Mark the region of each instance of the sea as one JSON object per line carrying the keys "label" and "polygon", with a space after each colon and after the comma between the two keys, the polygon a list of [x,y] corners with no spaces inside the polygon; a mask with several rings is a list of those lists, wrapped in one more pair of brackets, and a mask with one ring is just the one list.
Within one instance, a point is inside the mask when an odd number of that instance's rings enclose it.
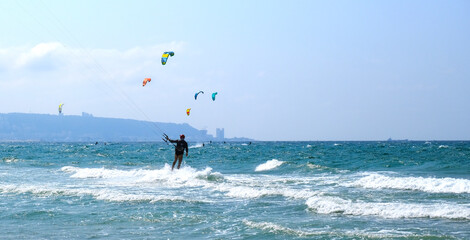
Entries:
{"label": "sea", "polygon": [[161,142],[110,143],[73,143],[17,142],[0,143],[0,239],[319,239],[470,239],[470,141],[403,141],[329,142],[235,142],[189,143],[189,156],[185,157],[180,169],[170,170],[174,157],[174,147]]}

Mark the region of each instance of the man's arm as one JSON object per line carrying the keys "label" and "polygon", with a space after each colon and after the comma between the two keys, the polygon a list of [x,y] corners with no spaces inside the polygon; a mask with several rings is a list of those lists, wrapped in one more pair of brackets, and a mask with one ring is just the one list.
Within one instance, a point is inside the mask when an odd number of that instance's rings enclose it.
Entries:
{"label": "man's arm", "polygon": [[171,140],[165,133],[164,135],[165,139],[171,143],[175,143],[176,141],[175,140]]}

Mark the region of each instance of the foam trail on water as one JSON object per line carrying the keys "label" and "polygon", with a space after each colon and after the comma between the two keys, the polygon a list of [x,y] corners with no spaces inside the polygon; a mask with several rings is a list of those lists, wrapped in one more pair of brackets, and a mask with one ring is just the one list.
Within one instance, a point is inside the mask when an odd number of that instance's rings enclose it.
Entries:
{"label": "foam trail on water", "polygon": [[470,219],[470,205],[461,205],[441,203],[423,204],[397,203],[398,202],[388,203],[362,202],[355,202],[337,197],[327,196],[313,196],[306,201],[307,206],[312,210],[324,214],[340,214],[362,216],[369,216],[371,215],[386,218],[436,218],[459,219]]}
{"label": "foam trail on water", "polygon": [[273,159],[266,162],[267,163],[260,164],[260,165],[256,167],[255,171],[264,171],[271,170],[278,167],[284,163],[283,161],[280,161],[276,159]]}
{"label": "foam trail on water", "polygon": [[385,189],[383,188],[406,190],[412,190],[428,192],[435,193],[470,193],[470,180],[465,179],[447,178],[434,178],[412,177],[391,177],[380,174],[375,173],[371,173],[366,176],[359,179],[351,183],[343,184],[348,186],[368,188],[377,189]]}

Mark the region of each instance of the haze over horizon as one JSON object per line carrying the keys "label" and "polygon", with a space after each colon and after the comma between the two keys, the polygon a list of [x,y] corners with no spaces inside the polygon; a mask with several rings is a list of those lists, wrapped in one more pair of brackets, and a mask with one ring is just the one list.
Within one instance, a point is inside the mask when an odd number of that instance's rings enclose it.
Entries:
{"label": "haze over horizon", "polygon": [[[0,33],[0,113],[22,112],[27,113],[57,114],[58,104],[64,103],[64,115],[80,115],[85,112],[98,116],[160,122],[185,123],[214,135],[216,128],[225,128],[226,138],[244,137],[260,140],[382,140],[389,139],[432,140],[470,140],[470,47],[470,1],[327,1],[239,1],[229,2],[207,1],[71,1],[44,0],[40,1],[0,1]],[[175,51],[164,67],[160,61],[163,51]],[[142,79],[152,77],[151,82],[142,88]],[[194,101],[194,94],[200,90],[206,92]],[[216,102],[210,99],[211,92],[218,92]],[[191,116],[186,115],[186,108],[191,108]]]}

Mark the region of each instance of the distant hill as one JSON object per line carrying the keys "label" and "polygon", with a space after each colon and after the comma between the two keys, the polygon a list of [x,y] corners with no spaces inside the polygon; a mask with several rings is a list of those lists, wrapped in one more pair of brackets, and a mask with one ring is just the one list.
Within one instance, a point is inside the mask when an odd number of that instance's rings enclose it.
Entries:
{"label": "distant hill", "polygon": [[0,141],[88,141],[92,142],[109,141],[162,141],[160,129],[173,138],[177,138],[181,134],[186,134],[186,141],[215,141],[216,139],[205,130],[199,130],[194,128],[187,124],[164,123],[123,119],[94,117],[90,114],[84,113],[80,116],[66,115],[34,114],[16,113],[0,114]]}

